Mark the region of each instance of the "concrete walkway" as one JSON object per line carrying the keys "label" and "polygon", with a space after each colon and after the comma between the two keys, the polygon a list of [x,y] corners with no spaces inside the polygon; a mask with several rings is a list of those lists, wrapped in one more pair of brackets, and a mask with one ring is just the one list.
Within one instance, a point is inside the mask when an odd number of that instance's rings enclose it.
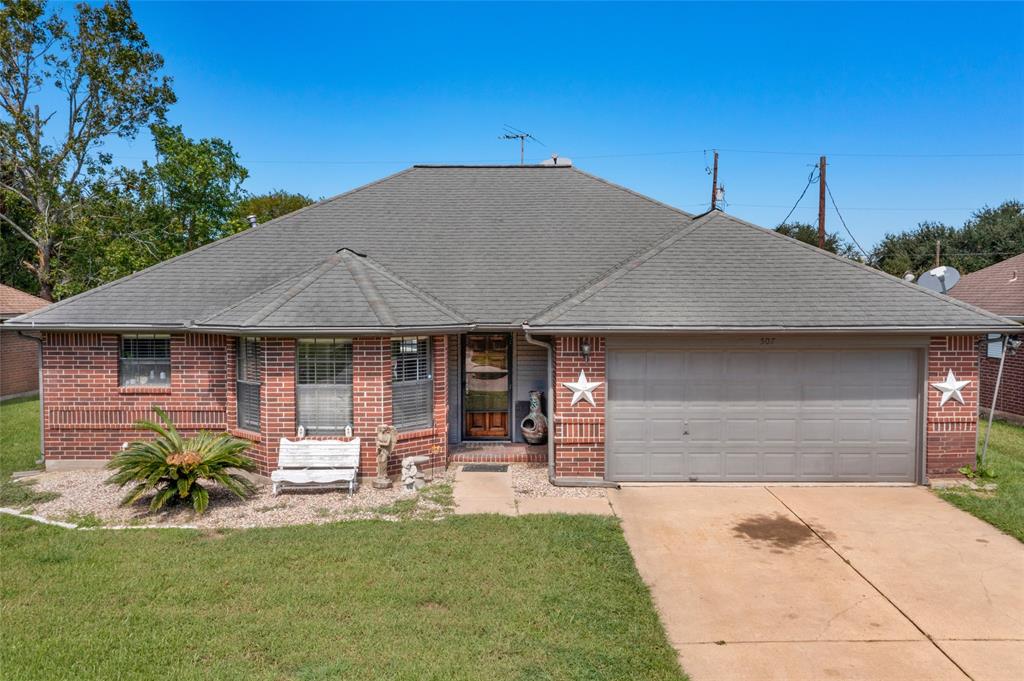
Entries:
{"label": "concrete walkway", "polygon": [[949,505],[922,488],[840,487],[676,487],[629,487],[609,492],[644,581],[649,585],[671,643],[677,648],[682,666],[694,681],[864,679],[987,681],[1024,679],[1024,545]]}
{"label": "concrete walkway", "polygon": [[606,493],[598,497],[578,498],[549,496],[516,498],[512,487],[510,474],[506,472],[466,472],[460,467],[456,473],[454,489],[455,514],[493,513],[508,515],[519,515],[547,513],[614,515]]}

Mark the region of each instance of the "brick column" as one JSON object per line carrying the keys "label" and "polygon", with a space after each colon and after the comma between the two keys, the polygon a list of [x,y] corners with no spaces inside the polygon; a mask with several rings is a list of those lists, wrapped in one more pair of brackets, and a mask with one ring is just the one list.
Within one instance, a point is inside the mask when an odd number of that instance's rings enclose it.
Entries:
{"label": "brick column", "polygon": [[[555,473],[557,477],[584,478],[603,478],[605,471],[605,405],[607,390],[605,341],[603,337],[563,337],[554,337],[554,379],[552,385],[555,397],[555,422],[552,431],[555,441]],[[587,380],[602,383],[594,392],[596,406],[582,400],[571,406],[572,392],[562,384],[577,381],[581,370],[585,371]],[[584,341],[589,342],[592,348],[589,360],[584,360],[579,349]]]}
{"label": "brick column", "polygon": [[[371,477],[376,476],[376,427],[380,424],[390,424],[392,419],[390,337],[358,337],[353,340],[353,435],[361,438],[360,476]],[[389,470],[395,465],[392,461]]]}
{"label": "brick column", "polygon": [[[976,344],[977,338],[972,336],[931,337],[928,356],[927,397],[926,469],[928,477],[955,474],[960,467],[974,464],[976,460],[979,378]],[[957,380],[971,381],[962,391],[964,405],[950,398],[943,407],[939,406],[942,393],[931,385],[945,381],[948,370],[952,370]]]}
{"label": "brick column", "polygon": [[[260,378],[261,382],[260,417],[261,445],[250,450],[250,455],[258,461],[261,473],[268,474],[277,467],[279,443],[282,437],[295,438],[297,428],[296,401],[296,340],[292,338],[263,338],[260,343]],[[233,379],[234,373],[233,367],[230,372]]]}

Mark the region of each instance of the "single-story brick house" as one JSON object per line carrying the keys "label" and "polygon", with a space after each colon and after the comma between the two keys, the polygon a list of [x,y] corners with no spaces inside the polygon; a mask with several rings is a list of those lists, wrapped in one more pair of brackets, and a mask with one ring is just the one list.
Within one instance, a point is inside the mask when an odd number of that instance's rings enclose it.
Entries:
{"label": "single-story brick house", "polygon": [[[0,326],[0,400],[32,395],[38,392],[39,380],[39,343],[31,338],[27,338],[15,331]],[[12,287],[0,284],[0,324],[9,319],[49,305],[48,301]]]}
{"label": "single-story brick house", "polygon": [[249,440],[263,473],[274,469],[281,437],[344,437],[348,429],[363,440],[362,475],[372,475],[374,428],[392,422],[401,432],[393,463],[411,453],[428,454],[436,468],[460,457],[533,457],[539,452],[521,445],[518,425],[531,390],[545,393],[552,437],[539,454],[558,484],[600,484],[622,481],[920,481],[973,462],[978,410],[976,338],[1015,328],[1011,321],[716,211],[694,216],[556,161],[536,166],[415,166],[23,317],[11,324],[43,337],[46,465],[57,468],[99,463],[135,434],[131,424],[161,403],[183,429],[226,429]]}
{"label": "single-story brick house", "polygon": [[[1019,254],[989,267],[966,275],[950,290],[949,295],[963,301],[1003,316],[1020,323],[1024,323],[1024,254]],[[995,415],[1024,424],[1024,350],[1014,353],[1010,352],[1005,359]],[[991,333],[979,347],[980,408],[987,413],[992,405],[993,395],[1003,349],[1002,336]],[[1018,333],[1024,337],[1024,328],[1018,328]]]}

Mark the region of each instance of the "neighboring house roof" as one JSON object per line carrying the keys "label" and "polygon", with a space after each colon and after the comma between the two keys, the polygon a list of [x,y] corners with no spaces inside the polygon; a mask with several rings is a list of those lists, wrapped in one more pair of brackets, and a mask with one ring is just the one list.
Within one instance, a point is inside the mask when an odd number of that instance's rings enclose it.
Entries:
{"label": "neighboring house roof", "polygon": [[49,305],[49,301],[8,286],[0,284],[0,320],[24,314]]}
{"label": "neighboring house roof", "polygon": [[949,295],[976,306],[1019,321],[1024,321],[1024,252],[981,270],[966,275],[950,290]]}
{"label": "neighboring house roof", "polygon": [[1007,326],[1009,321],[717,212],[697,217],[568,166],[417,166],[219,241],[16,320],[19,325],[37,328],[171,329],[184,327],[285,334],[290,329],[326,333],[347,329],[510,328],[526,322],[583,328],[782,328],[805,329],[860,328],[981,330]]}

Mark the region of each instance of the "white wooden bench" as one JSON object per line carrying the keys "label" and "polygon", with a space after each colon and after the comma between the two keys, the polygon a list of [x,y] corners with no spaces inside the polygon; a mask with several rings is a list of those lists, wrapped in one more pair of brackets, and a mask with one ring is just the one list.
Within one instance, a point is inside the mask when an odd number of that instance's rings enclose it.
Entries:
{"label": "white wooden bench", "polygon": [[271,473],[272,494],[276,495],[286,487],[316,487],[347,488],[350,496],[358,485],[357,479],[360,456],[360,438],[354,438],[350,441],[328,440],[307,440],[293,441],[281,438],[278,456],[278,469]]}

